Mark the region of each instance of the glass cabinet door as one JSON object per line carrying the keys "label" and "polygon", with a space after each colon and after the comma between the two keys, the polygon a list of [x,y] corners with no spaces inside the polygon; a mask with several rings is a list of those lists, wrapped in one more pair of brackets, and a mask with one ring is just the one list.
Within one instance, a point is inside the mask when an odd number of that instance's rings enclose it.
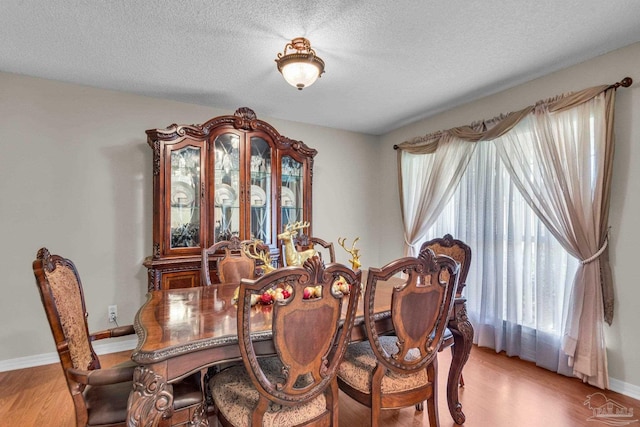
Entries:
{"label": "glass cabinet door", "polygon": [[240,202],[239,198],[240,172],[240,139],[238,135],[231,133],[226,133],[215,137],[214,148],[215,163],[214,170],[215,179],[214,208],[214,241],[228,240],[233,236],[240,236]]}
{"label": "glass cabinet door", "polygon": [[169,213],[171,230],[170,239],[170,248],[198,247],[200,243],[200,217],[201,149],[193,146],[186,147],[170,151],[170,171],[169,175],[170,187],[170,209]]}
{"label": "glass cabinet door", "polygon": [[303,201],[304,181],[304,169],[302,164],[289,156],[282,156],[281,173],[282,180],[281,185],[281,229],[284,229],[286,225],[295,222],[304,220],[304,205]]}
{"label": "glass cabinet door", "polygon": [[271,170],[272,172],[271,160],[272,152],[271,147],[262,137],[250,137],[250,151],[251,155],[250,162],[250,227],[250,238],[262,240],[266,244],[272,244],[271,215],[272,210],[271,201]]}

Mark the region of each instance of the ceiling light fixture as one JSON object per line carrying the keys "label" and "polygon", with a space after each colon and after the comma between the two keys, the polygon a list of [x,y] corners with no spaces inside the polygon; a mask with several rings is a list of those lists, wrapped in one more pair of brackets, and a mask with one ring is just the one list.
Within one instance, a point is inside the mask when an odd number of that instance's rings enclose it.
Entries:
{"label": "ceiling light fixture", "polygon": [[289,84],[300,90],[313,84],[324,72],[324,61],[316,55],[315,51],[311,47],[308,39],[300,37],[294,39],[284,47],[284,53],[278,53],[275,60],[277,64],[278,69]]}

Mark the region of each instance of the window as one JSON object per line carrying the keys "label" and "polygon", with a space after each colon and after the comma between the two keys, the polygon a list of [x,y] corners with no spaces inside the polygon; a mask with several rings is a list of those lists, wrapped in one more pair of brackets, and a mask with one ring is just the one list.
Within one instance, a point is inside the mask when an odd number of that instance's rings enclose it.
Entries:
{"label": "window", "polygon": [[[485,141],[479,143],[454,195],[422,242],[449,233],[468,244],[472,249],[472,261],[465,292],[469,317],[476,331],[473,342],[529,360],[534,360],[556,372],[564,315],[562,307],[568,295],[578,262],[564,250],[531,209],[512,182],[506,169],[501,162],[493,143]],[[540,351],[551,355],[540,355]]]}

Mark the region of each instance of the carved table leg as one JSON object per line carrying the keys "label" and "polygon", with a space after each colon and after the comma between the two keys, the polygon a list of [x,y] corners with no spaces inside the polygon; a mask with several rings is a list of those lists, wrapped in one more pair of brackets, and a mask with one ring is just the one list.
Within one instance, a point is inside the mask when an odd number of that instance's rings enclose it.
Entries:
{"label": "carved table leg", "polygon": [[173,388],[162,376],[157,374],[145,366],[140,366],[135,369],[133,379],[133,388],[128,401],[127,426],[130,427],[156,427],[162,417],[166,417],[171,415],[173,404]]}
{"label": "carved table leg", "polygon": [[191,417],[190,422],[187,423],[185,427],[209,427],[208,410],[207,396],[211,394],[207,386],[209,379],[207,373],[207,368],[205,368],[200,370],[199,380],[200,382],[200,389],[202,392],[202,401],[193,411]]}
{"label": "carved table leg", "polygon": [[466,300],[463,298],[457,298],[454,304],[454,311],[453,316],[448,325],[453,335],[454,341],[452,361],[449,373],[447,385],[447,399],[449,410],[453,419],[456,424],[460,425],[464,423],[466,418],[462,410],[462,406],[459,400],[458,390],[462,369],[468,360],[472,345],[473,339],[473,328],[467,317],[466,308]]}

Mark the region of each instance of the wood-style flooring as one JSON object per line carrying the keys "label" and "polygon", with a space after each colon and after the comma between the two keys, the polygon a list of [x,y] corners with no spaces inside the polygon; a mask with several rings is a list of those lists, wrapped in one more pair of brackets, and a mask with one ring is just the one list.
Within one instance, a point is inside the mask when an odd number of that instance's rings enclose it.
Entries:
{"label": "wood-style flooring", "polygon": [[[619,420],[631,421],[640,419],[640,401],[609,391],[603,391],[587,385],[576,379],[558,375],[516,358],[510,358],[502,354],[497,354],[492,350],[474,346],[468,363],[463,372],[466,385],[460,389],[460,397],[467,420],[464,425],[468,427],[569,427],[582,426],[605,427],[605,422],[588,419],[595,414],[584,403],[591,394],[600,392],[614,403],[635,412],[638,416]],[[74,425],[73,407],[59,363],[37,367],[0,373],[0,426],[40,426],[65,427]],[[383,411],[381,426],[400,427],[429,425],[426,410],[421,413],[412,408]],[[369,410],[341,394],[340,409],[340,426],[351,427],[369,426]],[[445,393],[446,377],[450,361],[450,353],[446,350],[439,355],[439,414],[441,427],[456,427],[448,412]],[[127,359],[128,352],[100,356],[104,367]],[[628,425],[640,427],[640,420]],[[603,397],[597,396],[597,402],[603,401]]]}

